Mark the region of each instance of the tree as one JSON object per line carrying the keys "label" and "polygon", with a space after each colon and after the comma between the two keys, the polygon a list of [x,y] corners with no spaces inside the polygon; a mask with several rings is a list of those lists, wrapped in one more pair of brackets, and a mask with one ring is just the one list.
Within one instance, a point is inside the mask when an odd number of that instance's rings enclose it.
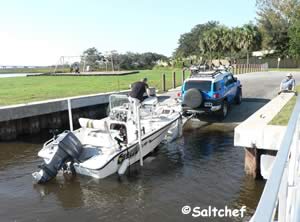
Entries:
{"label": "tree", "polygon": [[232,53],[233,53],[235,49],[234,44],[235,44],[234,37],[234,33],[233,29],[230,29],[224,26],[224,27],[221,28],[220,33],[222,37],[221,40],[222,49],[224,56],[231,57],[232,57]]}
{"label": "tree", "polygon": [[215,28],[207,31],[201,37],[199,43],[200,48],[204,55],[208,55],[209,59],[212,60],[215,56],[219,57],[221,48],[222,48],[220,38],[221,40],[220,34],[220,30],[219,28]]}
{"label": "tree", "polygon": [[283,1],[279,0],[257,0],[256,2],[258,10],[257,15],[258,15],[257,22],[258,20],[258,25],[263,37],[262,46],[265,49],[273,49],[282,55],[287,55],[288,53],[289,36],[288,31],[292,20],[299,14],[300,4],[299,0],[287,0]]}
{"label": "tree", "polygon": [[294,22],[289,29],[289,33],[288,31],[289,37],[289,52],[291,56],[298,58],[300,57],[300,20],[298,20]]}
{"label": "tree", "polygon": [[[261,35],[258,29],[254,24],[250,23],[238,28],[229,28],[216,22],[208,22],[208,23],[197,25],[188,33],[181,35],[179,42],[179,46],[176,50],[174,54],[175,58],[185,58],[195,56],[201,57],[205,59],[209,59],[225,57],[234,57],[249,54],[252,50],[260,49],[261,43]],[[196,35],[198,37],[198,41],[197,46],[194,42],[194,38]]]}
{"label": "tree", "polygon": [[249,55],[250,51],[259,50],[261,47],[261,35],[257,27],[254,25],[250,23],[248,24],[243,25],[245,26],[239,27],[234,29],[235,35],[235,39],[236,51],[240,50],[241,51],[245,51],[247,55],[247,64],[249,64]]}
{"label": "tree", "polygon": [[199,47],[199,39],[203,36],[205,32],[218,26],[219,24],[218,22],[214,21],[210,21],[204,24],[199,24],[194,27],[190,32],[182,34],[179,39],[178,44],[178,46],[173,55],[177,58],[189,57],[190,56],[196,55],[198,56],[202,54],[201,50]]}
{"label": "tree", "polygon": [[125,54],[121,54],[115,53],[113,56],[114,64],[118,66],[121,69],[127,70],[142,69],[151,69],[156,65],[159,60],[166,61],[169,59],[165,56],[160,54],[149,52],[144,53],[140,53],[126,52]]}
{"label": "tree", "polygon": [[97,70],[99,67],[99,63],[104,60],[104,57],[101,52],[100,52],[94,47],[90,48],[89,48],[83,52],[81,64],[82,62],[84,65],[85,66],[90,66],[90,70],[93,71]]}
{"label": "tree", "polygon": [[298,13],[292,19],[291,24],[288,31],[289,39],[289,53],[291,56],[299,59],[300,57],[300,10],[298,7],[297,11]]}

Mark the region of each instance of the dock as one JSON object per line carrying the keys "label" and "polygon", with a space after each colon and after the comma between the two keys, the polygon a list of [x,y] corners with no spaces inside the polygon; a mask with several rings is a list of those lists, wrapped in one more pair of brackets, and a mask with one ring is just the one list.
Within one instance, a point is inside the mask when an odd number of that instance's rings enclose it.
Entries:
{"label": "dock", "polygon": [[300,166],[299,135],[300,100],[299,96],[287,126],[270,125],[271,121],[292,98],[295,93],[282,93],[274,98],[235,128],[234,133],[234,145],[245,150],[245,154],[244,165],[246,174],[250,175],[255,179],[266,179],[267,181],[255,212],[250,221],[252,222],[269,221],[299,221],[300,215]]}
{"label": "dock", "polygon": [[299,145],[299,130],[300,122],[299,124],[300,110],[300,99],[298,96],[297,101],[287,127],[281,138],[277,137],[269,138],[269,139],[277,142],[278,146],[277,145],[278,151],[275,158],[262,159],[260,160],[269,162],[269,172],[266,184],[257,207],[255,212],[251,220],[253,222],[267,221],[298,222],[300,219],[300,158]]}

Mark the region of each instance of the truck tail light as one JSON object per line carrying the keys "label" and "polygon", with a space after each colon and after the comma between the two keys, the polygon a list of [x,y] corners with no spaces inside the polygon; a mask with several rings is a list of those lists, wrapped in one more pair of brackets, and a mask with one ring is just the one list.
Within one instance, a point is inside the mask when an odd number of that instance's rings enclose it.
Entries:
{"label": "truck tail light", "polygon": [[177,95],[179,98],[181,96],[181,92],[178,92]]}
{"label": "truck tail light", "polygon": [[217,98],[215,99],[220,98],[220,94],[218,93],[214,93],[213,96],[213,98]]}

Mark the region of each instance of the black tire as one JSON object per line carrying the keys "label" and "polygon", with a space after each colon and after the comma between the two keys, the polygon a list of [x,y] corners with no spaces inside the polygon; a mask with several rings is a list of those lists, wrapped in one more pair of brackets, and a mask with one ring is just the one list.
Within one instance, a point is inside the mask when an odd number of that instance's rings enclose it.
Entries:
{"label": "black tire", "polygon": [[240,104],[242,103],[242,90],[240,87],[237,91],[235,98],[235,104],[239,105]]}
{"label": "black tire", "polygon": [[183,104],[188,106],[189,107],[193,109],[198,107],[202,104],[203,100],[201,92],[197,89],[196,88],[192,88],[192,89],[187,90],[184,95],[183,100]]}
{"label": "black tire", "polygon": [[220,120],[222,120],[226,118],[228,114],[229,109],[229,105],[227,101],[228,100],[224,100],[222,104],[221,108],[218,112],[218,116]]}

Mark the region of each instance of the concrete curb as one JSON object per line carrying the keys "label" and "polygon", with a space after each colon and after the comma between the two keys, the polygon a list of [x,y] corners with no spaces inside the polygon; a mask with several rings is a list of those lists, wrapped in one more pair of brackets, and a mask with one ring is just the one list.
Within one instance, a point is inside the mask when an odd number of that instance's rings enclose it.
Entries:
{"label": "concrete curb", "polygon": [[286,127],[284,126],[280,126],[268,125],[268,124],[294,95],[290,93],[282,93],[276,97],[256,112],[245,121],[235,128],[234,133],[234,145],[243,147],[263,149],[272,150],[278,150],[278,141],[280,141],[285,131]]}

